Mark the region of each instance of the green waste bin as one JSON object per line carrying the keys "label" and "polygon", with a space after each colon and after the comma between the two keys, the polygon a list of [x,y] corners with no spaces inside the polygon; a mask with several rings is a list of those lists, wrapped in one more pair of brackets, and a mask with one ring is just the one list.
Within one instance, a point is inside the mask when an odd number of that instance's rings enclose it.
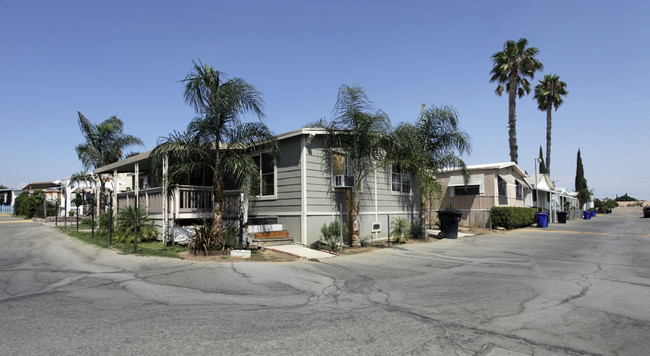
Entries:
{"label": "green waste bin", "polygon": [[557,213],[558,223],[564,223],[564,225],[567,221],[567,216],[568,212],[566,212],[558,211]]}

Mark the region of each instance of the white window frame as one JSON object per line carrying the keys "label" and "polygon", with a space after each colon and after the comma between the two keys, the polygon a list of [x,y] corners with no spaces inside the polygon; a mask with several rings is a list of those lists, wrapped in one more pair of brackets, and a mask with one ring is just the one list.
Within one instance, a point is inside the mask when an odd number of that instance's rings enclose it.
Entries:
{"label": "white window frame", "polygon": [[[401,172],[401,169],[396,169],[396,166],[391,166],[391,171],[389,183],[391,192],[391,194],[398,195],[411,195],[413,191],[413,181],[412,176],[410,172]],[[399,184],[400,190],[393,190],[393,176],[397,174],[400,180]],[[404,192],[404,177],[408,177],[408,181],[409,181],[408,185],[409,189],[407,192]]]}
{"label": "white window frame", "polygon": [[[278,195],[277,186],[277,161],[271,156],[273,160],[273,189],[274,195],[263,195],[263,175],[262,171],[263,163],[263,158],[265,154],[270,154],[269,150],[264,152],[258,152],[251,157],[259,157],[259,162],[260,162],[259,166],[260,182],[259,190],[260,194],[255,197],[259,200],[273,200],[277,199],[277,193]],[[271,173],[266,173],[267,175]]]}

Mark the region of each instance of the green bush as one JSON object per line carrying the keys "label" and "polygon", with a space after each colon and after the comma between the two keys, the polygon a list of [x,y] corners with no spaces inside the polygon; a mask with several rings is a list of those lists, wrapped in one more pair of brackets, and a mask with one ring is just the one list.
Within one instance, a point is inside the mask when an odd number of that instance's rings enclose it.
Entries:
{"label": "green bush", "polygon": [[[115,241],[119,243],[133,243],[135,224],[134,220],[136,211],[133,206],[128,206],[119,210],[115,217]],[[138,221],[138,241],[143,241],[152,240],[156,238],[158,232],[156,228],[153,224],[153,220],[147,217],[146,210],[142,207],[138,207],[137,211]]]}
{"label": "green bush", "polygon": [[232,249],[238,248],[238,227],[234,225],[223,225],[221,235],[217,236],[212,232],[212,221],[204,220],[202,224],[197,227],[194,232],[194,236],[191,241],[188,247],[191,249],[208,252],[208,251]]}
{"label": "green bush", "polygon": [[402,243],[408,240],[409,234],[410,229],[409,224],[406,218],[396,218],[391,224],[391,235],[394,239],[394,242],[398,243]]}
{"label": "green bush", "polygon": [[594,205],[597,210],[597,212],[602,213],[603,213],[608,210],[613,210],[614,208],[619,206],[618,202],[609,198],[606,198],[602,200],[595,198],[594,201]]}
{"label": "green bush", "polygon": [[419,239],[423,238],[425,235],[424,227],[420,221],[416,221],[415,223],[411,224],[410,228],[409,233],[410,238]]}
{"label": "green bush", "polygon": [[[340,240],[340,235],[341,227],[338,220],[333,220],[328,226],[325,222],[321,228],[321,238],[324,244],[324,248],[332,252],[336,251],[338,248]],[[347,236],[348,233],[347,226],[342,226],[343,236]]]}
{"label": "green bush", "polygon": [[79,225],[81,228],[85,228],[89,229],[92,228],[92,219],[90,218],[84,218],[80,220]]}
{"label": "green bush", "polygon": [[[110,216],[108,212],[103,212],[99,214],[99,215],[97,223],[98,226],[97,226],[99,230],[104,232],[108,232],[111,224],[110,223]],[[113,220],[113,229],[115,225],[114,217]]]}
{"label": "green bush", "polygon": [[[44,193],[40,190],[36,190],[32,195],[27,192],[22,192],[16,199],[14,203],[14,215],[26,218],[31,218],[36,217],[43,218],[43,202],[45,199]],[[57,212],[57,208],[55,203],[50,201],[46,201],[46,210],[47,216],[55,216]]]}
{"label": "green bush", "polygon": [[530,226],[535,222],[535,216],[536,210],[535,208],[515,207],[492,207],[491,212],[492,227],[494,228],[499,226],[507,229],[511,229]]}

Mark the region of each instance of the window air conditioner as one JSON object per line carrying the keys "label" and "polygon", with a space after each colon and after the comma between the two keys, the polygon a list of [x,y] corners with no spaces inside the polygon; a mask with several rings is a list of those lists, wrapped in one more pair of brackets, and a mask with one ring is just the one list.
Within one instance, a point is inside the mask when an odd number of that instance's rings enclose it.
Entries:
{"label": "window air conditioner", "polygon": [[354,176],[336,175],[334,177],[333,187],[336,188],[352,188],[354,185]]}

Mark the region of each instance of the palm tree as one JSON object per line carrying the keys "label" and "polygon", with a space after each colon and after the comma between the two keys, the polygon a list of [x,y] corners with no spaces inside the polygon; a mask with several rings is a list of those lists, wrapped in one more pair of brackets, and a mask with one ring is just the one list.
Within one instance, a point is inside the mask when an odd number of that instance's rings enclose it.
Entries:
{"label": "palm tree", "polygon": [[114,115],[99,124],[92,124],[82,113],[78,112],[78,121],[81,132],[86,142],[81,144],[77,145],[75,149],[81,162],[85,170],[90,170],[116,162],[123,158],[123,152],[124,148],[134,145],[143,145],[143,141],[134,136],[123,133],[123,122]]}
{"label": "palm tree", "polygon": [[492,74],[490,81],[499,83],[495,91],[497,95],[501,96],[504,90],[508,92],[509,108],[509,114],[508,118],[509,126],[509,138],[510,158],[512,162],[518,163],[518,148],[516,134],[516,97],[520,98],[530,93],[531,89],[530,83],[527,78],[533,79],[535,71],[544,69],[542,63],[535,57],[540,51],[534,47],[527,47],[528,43],[527,39],[521,38],[517,42],[510,40],[505,43],[503,51],[495,53],[491,56],[494,66],[490,73]]}
{"label": "palm tree", "polygon": [[263,122],[242,122],[241,115],[251,112],[261,120],[264,116],[262,94],[252,85],[240,78],[226,79],[224,73],[217,71],[212,66],[194,62],[193,71],[184,78],[184,100],[194,108],[198,116],[189,123],[185,133],[174,132],[164,139],[152,153],[154,167],[162,167],[163,156],[170,157],[169,184],[177,183],[197,173],[209,172],[212,176],[213,190],[213,217],[212,232],[214,236],[221,236],[222,228],[222,203],[224,188],[224,178],[232,179],[235,183],[249,187],[254,192],[255,182],[259,182],[259,169],[251,156],[254,151],[268,150],[277,155],[278,145],[274,135]]}
{"label": "palm tree", "polygon": [[551,111],[552,107],[557,111],[558,107],[562,105],[563,101],[562,96],[566,96],[568,93],[565,82],[561,81],[559,75],[555,74],[546,74],[544,77],[535,88],[534,97],[537,101],[539,110],[546,111],[547,115],[546,142],[546,172],[550,174],[551,150],[551,128],[552,126]]}
{"label": "palm tree", "polygon": [[[123,150],[127,147],[134,145],[143,145],[142,140],[132,135],[125,134],[123,131],[123,121],[114,116],[98,124],[91,123],[82,113],[78,112],[78,121],[81,132],[86,142],[76,146],[75,149],[82,164],[85,170],[89,171],[118,161],[123,158]],[[100,205],[107,200],[103,182],[98,187],[101,198],[96,201]]]}
{"label": "palm tree", "polygon": [[371,173],[385,164],[386,145],[390,130],[390,121],[387,115],[379,109],[375,111],[363,88],[357,85],[348,85],[344,84],[339,89],[337,100],[334,109],[335,118],[330,122],[322,121],[314,125],[324,127],[326,131],[325,139],[326,147],[331,152],[335,150],[343,154],[351,170],[354,180],[354,184],[351,191],[352,195],[348,201],[350,217],[352,224],[350,245],[354,247],[360,246],[359,231],[360,192],[363,180]]}
{"label": "palm tree", "polygon": [[440,107],[432,106],[426,110],[423,104],[421,115],[416,124],[402,123],[393,130],[391,137],[391,146],[388,156],[389,163],[401,166],[404,171],[413,172],[419,183],[421,198],[420,221],[424,224],[424,217],[426,200],[431,200],[442,193],[442,187],[435,178],[435,174],[448,167],[461,167],[465,180],[469,181],[469,175],[464,162],[459,156],[471,153],[470,139],[467,133],[459,127],[459,114],[453,106],[444,106]]}

